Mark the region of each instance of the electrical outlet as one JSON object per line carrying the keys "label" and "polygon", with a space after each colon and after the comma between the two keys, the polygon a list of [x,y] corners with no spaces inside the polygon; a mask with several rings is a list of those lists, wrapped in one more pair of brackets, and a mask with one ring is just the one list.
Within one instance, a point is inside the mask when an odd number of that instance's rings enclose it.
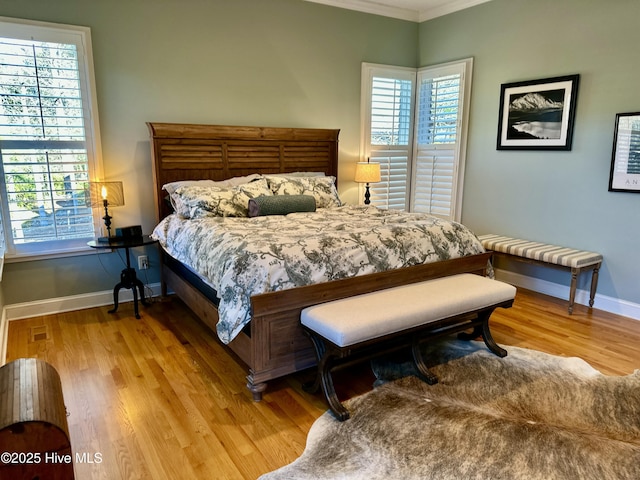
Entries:
{"label": "electrical outlet", "polygon": [[149,268],[149,264],[148,257],[145,255],[141,255],[139,256],[138,257],[138,269],[140,270],[144,270]]}

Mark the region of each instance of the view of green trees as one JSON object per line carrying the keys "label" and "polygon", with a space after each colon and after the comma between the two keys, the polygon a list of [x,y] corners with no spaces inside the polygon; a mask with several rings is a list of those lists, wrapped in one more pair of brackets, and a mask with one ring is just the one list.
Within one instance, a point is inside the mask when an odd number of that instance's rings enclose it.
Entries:
{"label": "view of green trees", "polygon": [[76,47],[72,45],[11,39],[0,39],[0,144],[4,174],[4,187],[8,202],[11,227],[16,241],[27,237],[49,239],[78,234],[78,225],[92,225],[91,211],[88,207],[81,211],[77,207],[85,207],[84,192],[88,182],[88,166],[86,150],[83,113]]}

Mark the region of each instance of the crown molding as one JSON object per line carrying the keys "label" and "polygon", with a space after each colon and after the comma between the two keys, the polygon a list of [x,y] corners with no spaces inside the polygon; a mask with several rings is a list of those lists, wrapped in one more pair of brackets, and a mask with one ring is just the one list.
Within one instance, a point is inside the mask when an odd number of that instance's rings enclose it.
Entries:
{"label": "crown molding", "polygon": [[419,11],[418,22],[422,22],[472,7],[492,0],[455,0],[453,1],[446,1],[437,6]]}
{"label": "crown molding", "polygon": [[419,22],[420,15],[418,11],[399,7],[395,7],[371,2],[372,1],[350,0],[304,0],[306,1],[352,10],[389,17],[415,22]]}
{"label": "crown molding", "polygon": [[431,0],[431,7],[420,9],[414,9],[392,6],[392,0],[387,0],[383,2],[364,0],[304,0],[311,2],[378,15],[410,21],[418,23],[461,10],[483,3],[491,0]]}

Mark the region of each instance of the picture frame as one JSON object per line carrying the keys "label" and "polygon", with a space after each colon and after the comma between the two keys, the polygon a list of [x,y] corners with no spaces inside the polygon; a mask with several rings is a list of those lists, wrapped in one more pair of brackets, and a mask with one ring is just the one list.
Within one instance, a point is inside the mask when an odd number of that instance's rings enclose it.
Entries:
{"label": "picture frame", "polygon": [[497,144],[497,150],[571,150],[576,108],[579,79],[579,74],[502,84],[501,89]]}
{"label": "picture frame", "polygon": [[609,185],[609,191],[618,192],[631,192],[640,193],[640,112],[634,112],[630,113],[616,113]]}

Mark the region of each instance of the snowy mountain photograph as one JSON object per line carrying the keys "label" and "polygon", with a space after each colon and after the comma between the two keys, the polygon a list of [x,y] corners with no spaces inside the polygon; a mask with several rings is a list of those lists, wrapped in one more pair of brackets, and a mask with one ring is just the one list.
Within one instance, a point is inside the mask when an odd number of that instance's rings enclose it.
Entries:
{"label": "snowy mountain photograph", "polygon": [[561,136],[562,116],[564,104],[565,89],[550,91],[511,95],[509,103],[509,114],[507,139],[527,139],[531,138],[544,139],[559,139]]}
{"label": "snowy mountain photograph", "polygon": [[501,94],[501,105],[499,121],[498,149],[538,149],[569,150],[571,146],[571,138],[577,92],[578,75],[563,77],[557,77],[548,79],[508,84],[503,84]]}

